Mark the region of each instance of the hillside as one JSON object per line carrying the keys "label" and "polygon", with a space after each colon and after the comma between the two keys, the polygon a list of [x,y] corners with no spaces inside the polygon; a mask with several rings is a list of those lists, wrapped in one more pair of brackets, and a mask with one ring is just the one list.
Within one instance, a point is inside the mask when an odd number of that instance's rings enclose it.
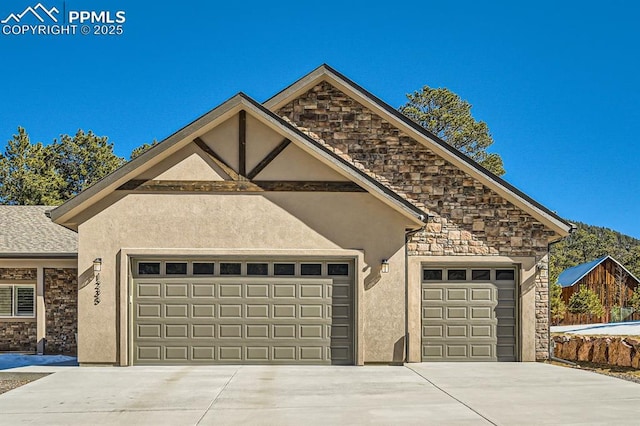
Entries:
{"label": "hillside", "polygon": [[568,237],[559,243],[552,245],[550,263],[550,282],[555,282],[559,274],[565,269],[597,258],[608,254],[618,260],[636,276],[640,276],[640,240],[607,228],[589,225],[574,221],[570,221],[577,225],[578,229]]}

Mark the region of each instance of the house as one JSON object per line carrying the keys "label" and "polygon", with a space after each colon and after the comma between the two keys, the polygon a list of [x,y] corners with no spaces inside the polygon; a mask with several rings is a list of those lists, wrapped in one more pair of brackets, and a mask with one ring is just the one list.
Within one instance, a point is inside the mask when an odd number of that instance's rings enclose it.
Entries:
{"label": "house", "polygon": [[629,300],[640,281],[618,261],[611,256],[607,255],[596,259],[564,270],[559,276],[557,282],[562,288],[562,299],[567,305],[574,293],[578,291],[581,287],[585,286],[596,293],[605,309],[604,317],[596,317],[585,315],[574,314],[567,312],[561,324],[572,325],[570,324],[606,323],[617,319],[612,317],[612,308],[620,305],[620,284],[624,290],[622,294],[624,307]]}
{"label": "house", "polygon": [[324,64],[262,104],[240,92],[50,213],[53,222],[78,232],[78,269],[80,276],[78,299],[78,355],[81,365],[259,363],[353,364],[434,361],[534,361],[548,356],[548,244],[569,234],[571,225],[500,178],[492,174],[333,69]]}
{"label": "house", "polygon": [[40,206],[0,206],[0,225],[2,229],[0,236],[0,351],[9,351],[74,354],[76,350],[77,312],[77,233],[52,222],[45,214],[54,207]]}

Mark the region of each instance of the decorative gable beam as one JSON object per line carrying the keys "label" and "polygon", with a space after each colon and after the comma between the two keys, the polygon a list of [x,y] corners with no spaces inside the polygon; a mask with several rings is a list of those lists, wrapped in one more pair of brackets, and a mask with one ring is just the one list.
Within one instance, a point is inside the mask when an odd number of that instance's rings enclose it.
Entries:
{"label": "decorative gable beam", "polygon": [[262,192],[366,192],[363,188],[352,182],[316,181],[258,181],[254,182],[244,181],[184,181],[162,180],[140,180],[134,179],[120,186],[117,190],[124,191],[151,192]]}
{"label": "decorative gable beam", "polygon": [[246,111],[242,109],[239,113],[239,174],[242,176],[246,176]]}
{"label": "decorative gable beam", "polygon": [[232,180],[235,181],[246,180],[237,173],[216,153],[199,137],[197,137],[192,141],[209,156]]}
{"label": "decorative gable beam", "polygon": [[285,139],[277,146],[265,157],[248,173],[247,177],[251,180],[254,178],[272,162],[292,141],[288,139]]}

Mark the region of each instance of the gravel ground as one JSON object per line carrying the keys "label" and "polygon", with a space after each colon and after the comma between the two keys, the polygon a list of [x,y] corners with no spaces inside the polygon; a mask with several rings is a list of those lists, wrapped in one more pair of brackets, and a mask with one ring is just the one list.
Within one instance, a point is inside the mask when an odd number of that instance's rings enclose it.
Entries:
{"label": "gravel ground", "polygon": [[603,365],[582,362],[578,362],[576,366],[572,366],[572,365],[555,361],[546,361],[554,365],[585,370],[629,381],[640,384],[640,371],[632,368]]}
{"label": "gravel ground", "polygon": [[11,390],[19,387],[48,375],[48,373],[18,373],[0,372],[0,395]]}

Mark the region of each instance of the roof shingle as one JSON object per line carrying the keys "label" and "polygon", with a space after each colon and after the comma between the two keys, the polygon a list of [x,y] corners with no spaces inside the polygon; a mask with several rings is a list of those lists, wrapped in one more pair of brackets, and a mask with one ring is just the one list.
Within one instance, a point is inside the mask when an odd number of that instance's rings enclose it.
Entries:
{"label": "roof shingle", "polygon": [[52,222],[45,213],[55,207],[47,206],[4,206],[0,207],[0,257],[18,257],[22,255],[53,255],[72,255],[77,253],[77,233]]}

